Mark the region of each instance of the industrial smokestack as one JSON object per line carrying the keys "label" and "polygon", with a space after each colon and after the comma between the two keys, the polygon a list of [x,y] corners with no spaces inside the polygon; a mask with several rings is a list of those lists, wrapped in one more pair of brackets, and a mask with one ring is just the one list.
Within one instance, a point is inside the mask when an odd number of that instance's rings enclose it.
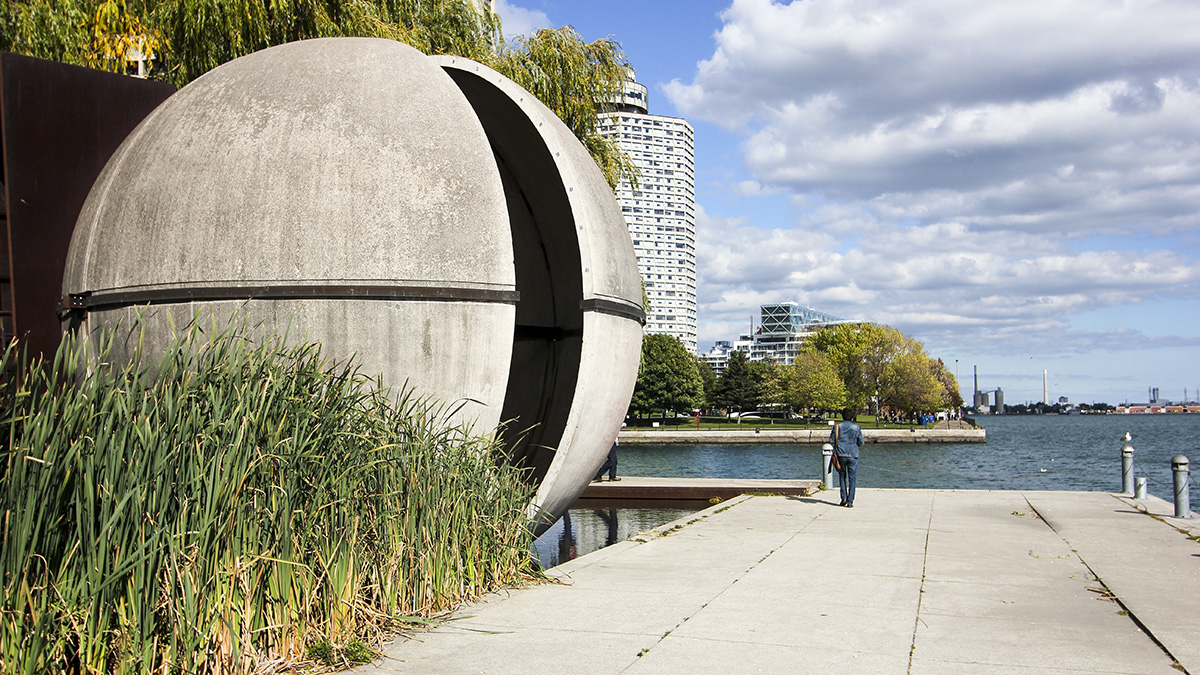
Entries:
{"label": "industrial smokestack", "polygon": [[1043,371],[1043,403],[1049,405],[1048,396],[1048,376],[1047,371],[1045,368]]}
{"label": "industrial smokestack", "polygon": [[977,394],[979,393],[978,376],[977,364],[973,367],[974,369],[974,393]]}

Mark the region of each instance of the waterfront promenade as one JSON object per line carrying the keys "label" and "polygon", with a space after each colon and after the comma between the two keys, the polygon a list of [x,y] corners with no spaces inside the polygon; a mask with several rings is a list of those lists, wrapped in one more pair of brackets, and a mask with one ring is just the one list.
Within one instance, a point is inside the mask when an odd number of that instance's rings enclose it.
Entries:
{"label": "waterfront promenade", "polygon": [[1017,673],[1200,673],[1200,542],[1200,522],[1170,518],[1172,507],[1157,497],[1142,501],[1099,492],[965,491],[862,489],[853,509],[838,508],[836,491],[806,497],[740,497],[622,543],[595,552],[551,570],[558,582],[496,594],[463,609],[439,628],[396,639],[374,664],[357,668],[355,673],[693,673],[698,672]]}

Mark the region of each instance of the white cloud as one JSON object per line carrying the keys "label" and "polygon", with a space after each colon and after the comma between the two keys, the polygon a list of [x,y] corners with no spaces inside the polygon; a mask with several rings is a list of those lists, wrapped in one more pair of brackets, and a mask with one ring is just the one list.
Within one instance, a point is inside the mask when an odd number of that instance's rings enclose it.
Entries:
{"label": "white cloud", "polygon": [[529,34],[539,29],[552,27],[549,18],[543,11],[523,8],[512,4],[506,0],[496,0],[494,9],[501,19],[503,30],[506,38]]}
{"label": "white cloud", "polygon": [[1173,323],[1169,332],[1121,324],[1117,315],[1108,331],[1073,330],[1069,315],[1170,297],[1200,298],[1200,45],[1193,33],[1200,20],[1200,3],[1184,0],[911,0],[902,4],[884,0],[732,0],[711,57],[699,63],[692,82],[672,81],[664,90],[684,117],[713,122],[743,137],[745,180],[729,189],[742,200],[782,191],[792,197],[794,222],[766,224],[723,220],[701,212],[699,224],[701,342],[732,336],[719,332],[764,302],[792,299],[838,315],[893,324],[934,345],[1002,353],[1048,353],[1162,346],[1172,339],[1200,343],[1197,317]]}
{"label": "white cloud", "polygon": [[698,269],[702,341],[733,337],[728,328],[745,332],[745,317],[761,304],[790,299],[849,319],[865,319],[897,326],[925,341],[933,349],[959,348],[1012,353],[1058,353],[1119,346],[1133,350],[1170,342],[1135,333],[1114,342],[1108,334],[1069,330],[1068,316],[1099,308],[1126,305],[1200,284],[1200,267],[1193,258],[1169,250],[1076,252],[1037,233],[977,232],[958,223],[907,226],[881,221],[855,221],[836,237],[829,228],[766,228],[714,218],[701,211],[698,220]]}

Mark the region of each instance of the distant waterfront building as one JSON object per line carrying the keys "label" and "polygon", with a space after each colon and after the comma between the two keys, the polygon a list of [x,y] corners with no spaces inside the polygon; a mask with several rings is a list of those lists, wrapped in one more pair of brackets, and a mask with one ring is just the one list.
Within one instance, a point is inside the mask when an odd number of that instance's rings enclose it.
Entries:
{"label": "distant waterfront building", "polygon": [[974,366],[974,390],[972,406],[977,412],[986,412],[990,410],[988,393],[979,389],[978,366]]}
{"label": "distant waterfront building", "polygon": [[644,281],[650,308],[647,318],[646,333],[674,335],[693,353],[697,348],[696,247],[695,220],[694,144],[692,127],[683,119],[649,114],[647,88],[635,82],[632,69],[621,101],[612,103],[611,110],[599,115],[600,133],[614,140],[640,170],[637,188],[624,180],[617,186],[617,198],[633,242],[639,270]]}
{"label": "distant waterfront building", "polygon": [[994,392],[994,412],[997,414],[1004,414],[1005,410],[1004,395],[1002,389],[998,387]]}
{"label": "distant waterfront building", "polygon": [[753,339],[751,335],[742,335],[735,341],[722,340],[716,341],[712,349],[708,352],[700,355],[700,358],[708,364],[718,376],[723,374],[730,358],[734,352],[741,351],[749,357],[752,351]]}
{"label": "distant waterfront building", "polygon": [[702,357],[718,375],[723,372],[731,354],[736,351],[744,351],[750,361],[774,363],[780,365],[791,365],[799,354],[805,340],[824,327],[844,323],[856,323],[791,302],[785,302],[760,306],[761,323],[753,334],[740,336],[737,341],[717,341],[712,349]]}
{"label": "distant waterfront building", "polygon": [[989,398],[989,393],[985,391],[975,391],[973,405],[977,410],[984,411],[990,409]]}
{"label": "distant waterfront building", "polygon": [[848,322],[843,319],[806,307],[800,306],[795,301],[761,306],[761,326],[754,336],[750,357],[751,361],[769,362],[781,365],[791,365],[799,355],[802,344],[810,336],[827,326]]}

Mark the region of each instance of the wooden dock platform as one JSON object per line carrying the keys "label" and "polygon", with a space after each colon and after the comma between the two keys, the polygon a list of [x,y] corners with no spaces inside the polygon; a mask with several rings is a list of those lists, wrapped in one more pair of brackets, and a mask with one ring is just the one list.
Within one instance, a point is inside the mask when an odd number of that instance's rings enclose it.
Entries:
{"label": "wooden dock platform", "polygon": [[727,500],[744,494],[806,496],[816,492],[819,481],[799,479],[787,480],[707,478],[675,478],[624,476],[615,482],[591,482],[582,495],[582,499],[627,500],[710,500],[714,499]]}

